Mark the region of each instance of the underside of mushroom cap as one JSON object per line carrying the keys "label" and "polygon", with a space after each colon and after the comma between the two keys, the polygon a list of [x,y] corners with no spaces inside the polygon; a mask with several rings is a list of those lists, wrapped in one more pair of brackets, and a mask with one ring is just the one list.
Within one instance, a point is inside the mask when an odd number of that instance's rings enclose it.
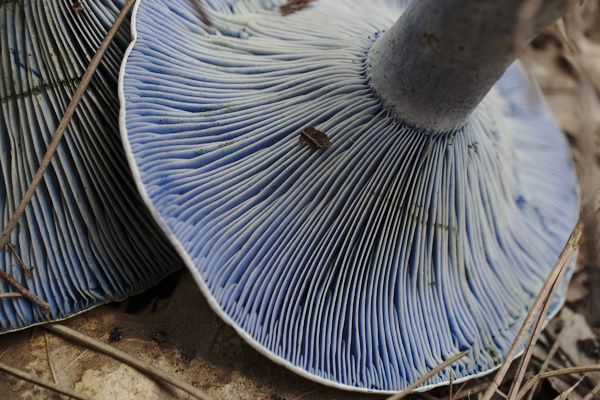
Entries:
{"label": "underside of mushroom cap", "polygon": [[[120,300],[146,289],[180,267],[181,261],[149,214],[135,188],[119,137],[117,83],[120,62],[130,39],[128,21],[109,48],[86,92],[41,184],[9,239],[27,268],[32,268],[32,277],[28,276],[9,249],[0,249],[0,268],[37,296],[50,304],[50,312],[46,314],[25,298],[0,298],[0,332],[7,332],[40,323],[64,318],[106,302]],[[125,1],[89,0],[83,3],[83,10],[77,11],[68,0],[3,1],[0,5],[0,94],[2,101],[0,113],[0,226],[5,227],[28,187],[86,68]],[[0,279],[0,293],[15,292],[12,287]]]}
{"label": "underside of mushroom cap", "polygon": [[[369,80],[369,49],[408,5],[401,1],[327,0],[310,2],[306,7],[285,17],[278,11],[282,1],[208,1],[206,10],[213,25],[208,28],[186,0],[145,0],[135,9],[133,30],[135,38],[121,71],[122,130],[141,193],[188,265],[213,308],[247,340],[266,355],[309,378],[344,389],[391,392],[402,389],[452,355],[469,348],[471,352],[451,367],[455,381],[488,372],[499,364],[507,352],[528,309],[566,241],[578,215],[577,191],[567,143],[548,115],[536,91],[515,64],[509,69],[460,130],[432,134],[401,122],[382,106]],[[325,133],[332,144],[326,150],[297,144],[302,131],[310,125]],[[426,388],[449,381],[450,368],[428,381]],[[552,315],[564,300],[566,280],[552,305]]]}

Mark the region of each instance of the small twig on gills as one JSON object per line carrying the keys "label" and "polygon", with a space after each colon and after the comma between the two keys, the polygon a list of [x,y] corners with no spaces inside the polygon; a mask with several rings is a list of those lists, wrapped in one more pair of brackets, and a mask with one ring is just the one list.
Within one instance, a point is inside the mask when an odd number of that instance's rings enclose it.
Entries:
{"label": "small twig on gills", "polygon": [[[4,271],[0,270],[0,278],[4,280],[15,289],[24,297],[28,299],[35,304],[38,305],[43,313],[48,313],[50,310],[50,304],[35,295],[22,285],[16,280]],[[6,296],[9,297],[14,297],[12,296]]]}
{"label": "small twig on gills", "polygon": [[[23,198],[4,229],[0,235],[0,249],[4,248],[8,242],[11,234],[17,225],[20,219],[41,181],[62,138],[78,104],[109,45],[135,3],[135,0],[127,0],[91,61],[83,76],[63,117],[50,143],[39,167]],[[31,301],[41,307],[43,312],[49,312],[49,304],[44,301],[24,287],[18,282],[4,271],[0,270],[0,278],[7,282]]]}
{"label": "small twig on gills", "polygon": [[16,246],[10,242],[7,242],[6,246],[8,247],[8,248],[13,254],[17,260],[18,263],[22,268],[29,279],[33,279],[33,268],[28,268],[24,263],[18,253],[18,250]]}
{"label": "small twig on gills", "polygon": [[6,293],[0,293],[0,299],[9,298],[25,297],[22,293],[16,292],[8,292]]}

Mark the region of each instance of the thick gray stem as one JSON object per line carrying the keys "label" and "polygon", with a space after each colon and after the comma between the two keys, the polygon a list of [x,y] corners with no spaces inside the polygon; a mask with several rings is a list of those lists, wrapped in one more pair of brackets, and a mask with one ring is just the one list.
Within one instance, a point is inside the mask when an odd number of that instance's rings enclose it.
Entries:
{"label": "thick gray stem", "polygon": [[553,22],[565,13],[572,0],[414,0],[394,25],[372,46],[370,63],[372,83],[384,102],[399,118],[410,124],[429,130],[439,132],[457,129],[464,125],[476,107],[537,31]]}

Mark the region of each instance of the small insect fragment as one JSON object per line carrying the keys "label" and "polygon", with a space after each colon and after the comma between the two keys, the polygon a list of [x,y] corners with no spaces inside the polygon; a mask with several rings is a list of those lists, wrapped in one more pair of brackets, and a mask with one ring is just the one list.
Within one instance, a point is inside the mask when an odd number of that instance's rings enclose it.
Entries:
{"label": "small insect fragment", "polygon": [[114,327],[109,335],[109,342],[111,342],[120,341],[122,338],[122,332],[121,328],[117,327]]}
{"label": "small insect fragment", "polygon": [[305,128],[301,133],[298,141],[298,145],[302,145],[304,143],[308,143],[314,151],[320,148],[329,148],[332,144],[328,138],[327,134],[317,129],[313,126]]}
{"label": "small insect fragment", "polygon": [[81,2],[82,1],[77,1],[73,3],[72,3],[71,7],[74,12],[77,13],[78,13],[84,10],[84,8]]}
{"label": "small insect fragment", "polygon": [[288,2],[280,6],[280,11],[281,9],[282,16],[286,16],[294,12],[299,10],[305,6],[310,2],[313,0],[289,0]]}

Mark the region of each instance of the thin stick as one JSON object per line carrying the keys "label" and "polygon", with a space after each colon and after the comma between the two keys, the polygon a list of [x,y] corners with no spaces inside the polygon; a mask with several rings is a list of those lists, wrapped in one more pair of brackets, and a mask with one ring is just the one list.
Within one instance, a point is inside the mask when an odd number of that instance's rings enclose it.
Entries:
{"label": "thin stick", "polygon": [[293,400],[299,400],[305,397],[318,392],[324,389],[322,388],[319,388],[312,390],[308,392],[302,394],[292,399]]}
{"label": "thin stick", "polygon": [[[572,366],[576,366],[579,364],[569,352],[566,352],[562,346],[560,346],[558,351],[562,358],[563,358],[561,361],[568,363]],[[559,339],[557,335],[555,335],[552,331],[548,331],[547,333],[549,337],[552,341],[558,341]],[[569,365],[564,365],[566,366],[560,366],[557,368],[555,367],[556,370]]]}
{"label": "thin stick", "polygon": [[453,400],[453,376],[452,371],[450,371],[449,380],[449,394],[448,396],[449,400]]}
{"label": "thin stick", "polygon": [[7,241],[6,245],[13,254],[15,257],[18,263],[25,272],[25,273],[29,279],[33,279],[33,268],[28,268],[24,263],[19,255],[17,247],[13,244]]}
{"label": "thin stick", "polygon": [[46,347],[47,359],[49,367],[54,383],[58,384],[58,382],[55,371],[52,364],[49,345],[48,335],[46,331],[44,331],[45,345]]}
{"label": "thin stick", "polygon": [[[455,400],[460,399],[459,395],[460,395],[462,391],[465,387],[467,384],[467,382],[464,382],[459,388],[454,396],[455,396],[455,398],[449,400]],[[479,385],[483,388],[480,390],[485,390],[483,389],[487,388],[487,383],[485,384],[481,384]],[[469,394],[466,396],[463,397],[467,397]]]}
{"label": "thin stick", "polygon": [[600,384],[598,384],[581,400],[592,400],[596,395],[600,394]]}
{"label": "thin stick", "polygon": [[568,399],[570,394],[576,389],[587,376],[587,374],[583,376],[577,381],[577,382],[565,391],[558,395],[554,400],[566,400]]}
{"label": "thin stick", "polygon": [[546,300],[550,295],[553,290],[554,282],[559,282],[566,271],[568,265],[583,237],[583,222],[580,220],[573,230],[557,262],[553,268],[535,300],[518,333],[514,341],[496,375],[484,394],[482,400],[490,400],[502,382],[523,341],[527,335],[534,320],[544,305]]}
{"label": "thin stick", "polygon": [[52,382],[47,381],[25,372],[11,367],[5,364],[0,363],[0,370],[24,380],[58,393],[63,394],[72,398],[80,400],[93,400],[92,398],[78,393],[70,389],[62,387]]}
{"label": "thin stick", "polygon": [[421,392],[423,393],[418,393],[415,395],[419,398],[422,398],[426,400],[439,400],[439,398],[432,395],[426,392]]}
{"label": "thin stick", "polygon": [[387,400],[398,400],[402,399],[407,396],[415,389],[424,383],[429,379],[444,369],[464,356],[469,353],[470,349],[462,352],[454,356],[443,362],[427,373],[420,378],[412,384],[400,392],[388,398]]}
{"label": "thin stick", "polygon": [[[13,214],[5,228],[0,235],[0,249],[4,248],[8,241],[11,234],[15,228],[41,181],[61,140],[78,104],[109,45],[130,11],[136,0],[127,0],[87,68],[60,123],[36,173],[22,200]],[[0,277],[6,281],[17,290],[30,300],[42,308],[43,312],[49,312],[49,304],[33,294],[4,271],[0,270]]]}
{"label": "thin stick", "polygon": [[[16,280],[8,274],[2,270],[0,270],[0,277],[4,280],[20,293],[24,297],[25,297],[35,304],[38,305],[43,313],[48,313],[50,310],[50,304],[35,295],[23,286]],[[11,295],[7,297],[12,297]]]}
{"label": "thin stick", "polygon": [[[511,386],[508,398],[510,400],[514,400],[518,392],[528,367],[534,348],[543,328],[546,317],[553,298],[559,286],[560,281],[563,275],[566,271],[570,261],[574,254],[579,243],[574,247],[572,247],[570,252],[567,252],[568,256],[563,259],[563,264],[561,268],[561,272],[552,283],[550,294],[548,296],[542,304],[542,310],[538,313],[533,330],[529,338],[523,355],[521,358],[517,374]],[[580,237],[583,238],[583,225]]]}
{"label": "thin stick", "polygon": [[551,371],[534,376],[521,390],[516,398],[517,400],[521,400],[525,395],[535,384],[541,380],[564,375],[581,374],[600,371],[600,364],[595,365],[585,366],[569,368],[553,371]]}
{"label": "thin stick", "polygon": [[126,353],[111,346],[62,325],[54,324],[46,324],[43,327],[62,336],[79,343],[83,344],[92,349],[103,353],[135,368],[155,378],[166,382],[202,400],[210,400],[211,398],[195,387],[161,370]]}
{"label": "thin stick", "polygon": [[8,292],[6,293],[0,293],[0,299],[7,298],[25,297],[22,293],[16,292]]}
{"label": "thin stick", "polygon": [[[549,351],[543,363],[540,368],[539,373],[543,373],[547,370],[550,363],[556,354],[560,347],[562,339],[566,330],[563,328],[560,332]],[[527,400],[532,400],[535,393],[538,385],[536,383],[532,389],[529,394]]]}

